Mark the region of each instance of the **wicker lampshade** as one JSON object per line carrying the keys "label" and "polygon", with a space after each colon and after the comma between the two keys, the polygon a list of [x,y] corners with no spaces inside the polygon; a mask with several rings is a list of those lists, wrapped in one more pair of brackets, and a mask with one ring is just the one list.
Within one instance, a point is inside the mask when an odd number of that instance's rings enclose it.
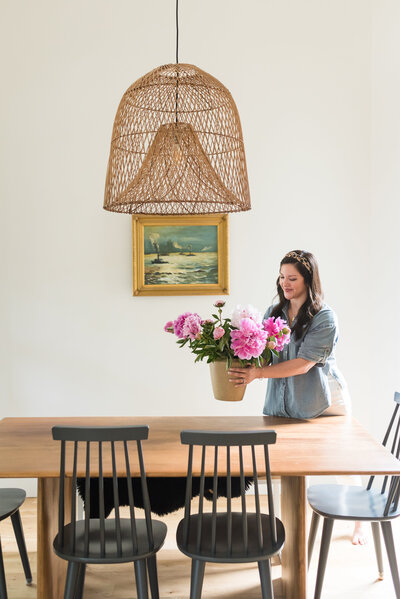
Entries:
{"label": "wicker lampshade", "polygon": [[157,68],[135,82],[125,93],[120,103],[114,123],[105,189],[104,209],[111,211],[140,214],[193,214],[238,212],[251,209],[245,155],[240,121],[237,109],[230,92],[215,78],[191,64],[169,64]]}

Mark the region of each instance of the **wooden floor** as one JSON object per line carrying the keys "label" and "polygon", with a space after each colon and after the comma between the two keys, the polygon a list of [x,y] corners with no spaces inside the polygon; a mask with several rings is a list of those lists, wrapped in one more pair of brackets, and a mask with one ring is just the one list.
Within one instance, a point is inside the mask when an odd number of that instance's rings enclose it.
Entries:
{"label": "wooden floor", "polygon": [[[374,550],[371,534],[367,547],[353,547],[349,540],[351,525],[336,523],[328,563],[322,599],[396,599],[386,559],[385,580],[378,582]],[[257,566],[253,565],[225,565],[207,564],[204,582],[202,599],[261,599]],[[182,510],[165,518],[168,528],[168,534],[166,543],[158,555],[160,595],[160,599],[185,599],[189,598],[190,560],[175,549],[175,531],[177,522],[182,518]],[[136,596],[132,565],[88,566],[84,599],[134,599]],[[0,532],[3,549],[9,599],[36,599],[36,588],[34,583],[30,588],[26,585],[10,521],[9,519],[0,523]],[[21,510],[25,535],[35,583],[36,561],[36,499],[27,499]],[[275,599],[282,598],[280,580],[280,565],[275,563],[273,571]],[[309,598],[312,599],[318,548],[317,543],[309,574],[310,586]],[[396,545],[400,555],[400,522],[396,520],[394,524],[396,539]]]}

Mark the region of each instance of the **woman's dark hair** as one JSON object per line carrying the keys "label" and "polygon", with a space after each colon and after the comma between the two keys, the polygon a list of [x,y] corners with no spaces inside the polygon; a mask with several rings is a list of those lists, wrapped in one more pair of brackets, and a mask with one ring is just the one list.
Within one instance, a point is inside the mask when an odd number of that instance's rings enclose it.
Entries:
{"label": "woman's dark hair", "polygon": [[[298,312],[295,325],[292,330],[298,340],[303,335],[306,329],[310,324],[313,316],[321,310],[323,302],[323,293],[320,280],[317,262],[312,253],[300,250],[293,250],[284,256],[279,266],[286,264],[293,264],[303,277],[308,290],[308,296]],[[280,276],[278,276],[277,283],[277,291],[279,298],[279,302],[272,311],[271,316],[275,317],[283,315],[282,310],[287,301],[280,285]]]}

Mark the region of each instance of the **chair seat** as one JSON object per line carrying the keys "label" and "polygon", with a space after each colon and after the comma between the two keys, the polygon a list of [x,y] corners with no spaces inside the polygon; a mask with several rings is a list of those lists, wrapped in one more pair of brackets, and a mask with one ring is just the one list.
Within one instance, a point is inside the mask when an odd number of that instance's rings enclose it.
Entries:
{"label": "chair seat", "polygon": [[248,544],[248,551],[244,548],[242,528],[242,513],[232,512],[232,551],[229,556],[227,549],[227,537],[228,517],[227,513],[218,513],[216,517],[216,552],[212,553],[212,513],[203,514],[201,526],[202,530],[200,550],[198,552],[196,543],[197,535],[197,527],[199,523],[199,514],[191,515],[189,521],[189,534],[187,544],[184,539],[184,519],[179,523],[177,531],[177,543],[180,550],[190,557],[213,562],[230,563],[241,562],[239,563],[259,561],[266,559],[279,552],[285,542],[285,532],[282,522],[276,517],[277,543],[273,544],[270,535],[270,515],[261,514],[261,521],[263,541],[263,545],[260,550],[258,539],[256,513],[247,514]]}
{"label": "chair seat", "polygon": [[150,546],[148,541],[146,523],[145,519],[136,519],[136,525],[138,544],[137,550],[133,548],[131,519],[120,519],[122,554],[118,555],[116,536],[115,519],[105,520],[105,556],[101,557],[100,530],[100,519],[90,519],[89,552],[85,552],[85,520],[76,521],[75,546],[73,550],[73,525],[69,524],[64,527],[64,542],[61,546],[59,533],[54,539],[54,550],[58,556],[69,561],[74,561],[88,563],[122,563],[146,558],[154,554],[163,545],[167,531],[167,526],[162,521],[152,520],[152,525],[154,541],[154,546]]}
{"label": "chair seat", "polygon": [[313,510],[318,514],[324,517],[346,520],[364,520],[373,521],[388,520],[396,517],[400,515],[400,508],[393,510],[387,516],[383,516],[387,498],[387,495],[381,493],[377,490],[372,489],[368,490],[362,487],[356,486],[348,486],[332,484],[310,486],[307,492],[308,501]]}
{"label": "chair seat", "polygon": [[0,489],[0,521],[10,516],[17,511],[24,501],[26,497],[26,493],[24,490],[16,488],[8,488],[4,489]]}

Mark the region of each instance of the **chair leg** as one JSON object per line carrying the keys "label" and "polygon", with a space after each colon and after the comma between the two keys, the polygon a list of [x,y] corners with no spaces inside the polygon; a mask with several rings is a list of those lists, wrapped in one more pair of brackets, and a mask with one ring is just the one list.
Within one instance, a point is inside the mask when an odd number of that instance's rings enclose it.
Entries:
{"label": "chair leg", "polygon": [[400,599],[400,585],[399,574],[396,556],[392,530],[391,523],[390,521],[381,521],[381,527],[389,561],[390,568],[395,589],[396,599]]}
{"label": "chair leg", "polygon": [[83,595],[86,569],[86,564],[82,563],[80,563],[76,580],[75,592],[74,599],[82,599]]}
{"label": "chair leg", "polygon": [[259,573],[260,577],[262,593],[262,599],[274,599],[272,580],[271,573],[271,567],[270,560],[264,560],[258,562]]}
{"label": "chair leg", "polygon": [[66,581],[64,595],[64,599],[75,599],[76,582],[79,570],[79,563],[75,562],[68,562],[68,565]]}
{"label": "chair leg", "polygon": [[27,584],[30,585],[32,582],[32,576],[28,556],[24,536],[20,514],[18,509],[11,517],[11,519],[19,551],[24,571]]}
{"label": "chair leg", "polygon": [[374,543],[377,562],[378,570],[378,576],[380,580],[383,580],[384,576],[382,553],[380,533],[379,522],[371,522],[371,525]]}
{"label": "chair leg", "polygon": [[136,581],[137,595],[138,599],[148,599],[147,571],[146,568],[146,560],[144,559],[134,561],[134,565]]}
{"label": "chair leg", "polygon": [[8,597],[7,592],[5,575],[3,559],[2,555],[1,542],[0,540],[0,598],[3,599],[7,599]]}
{"label": "chair leg", "polygon": [[201,595],[204,575],[205,567],[205,561],[192,559],[191,576],[190,599],[201,599]]}
{"label": "chair leg", "polygon": [[332,534],[334,519],[324,518],[323,528],[320,553],[318,567],[314,599],[320,599],[326,566],[329,549]]}
{"label": "chair leg", "polygon": [[147,559],[147,567],[150,586],[151,596],[152,599],[159,599],[159,595],[158,578],[157,569],[156,554],[155,554]]}
{"label": "chair leg", "polygon": [[313,511],[309,534],[308,543],[308,567],[309,567],[311,560],[312,555],[316,536],[318,528],[320,517],[321,516],[314,511]]}

